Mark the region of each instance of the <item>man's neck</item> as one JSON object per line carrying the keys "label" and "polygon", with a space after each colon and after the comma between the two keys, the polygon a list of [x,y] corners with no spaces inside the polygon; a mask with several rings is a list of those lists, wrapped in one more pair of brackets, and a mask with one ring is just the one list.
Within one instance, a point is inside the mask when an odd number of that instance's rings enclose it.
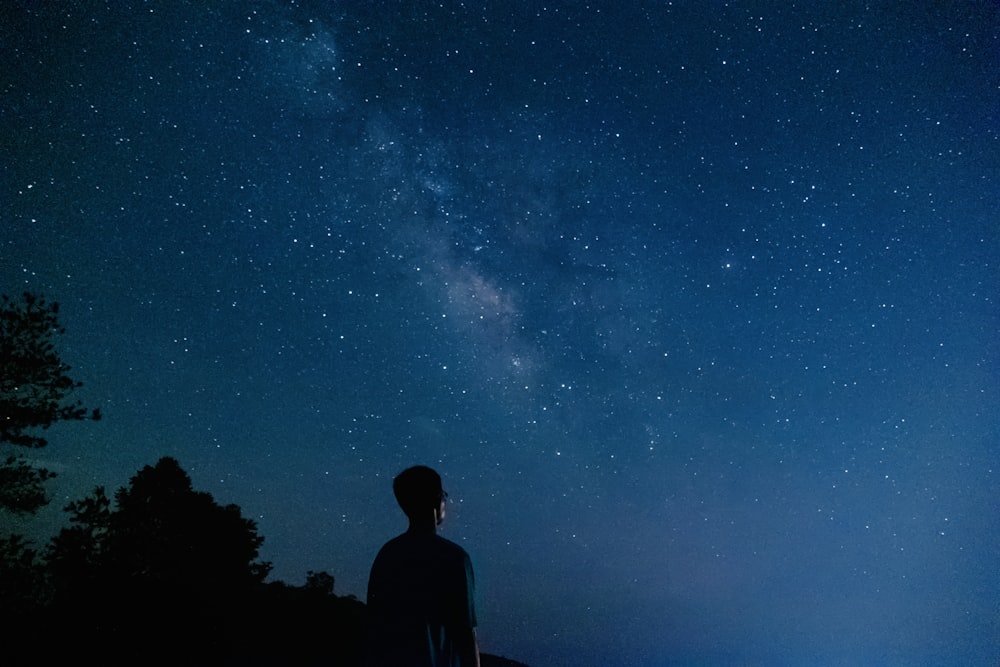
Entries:
{"label": "man's neck", "polygon": [[436,521],[433,517],[431,519],[418,521],[410,520],[408,532],[417,533],[436,533]]}

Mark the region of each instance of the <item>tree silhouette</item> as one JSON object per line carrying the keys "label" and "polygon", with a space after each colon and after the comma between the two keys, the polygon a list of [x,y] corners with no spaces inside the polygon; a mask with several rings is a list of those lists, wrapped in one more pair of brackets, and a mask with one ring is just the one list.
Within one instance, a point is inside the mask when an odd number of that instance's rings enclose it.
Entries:
{"label": "tree silhouette", "polygon": [[35,608],[43,601],[39,599],[39,591],[43,589],[41,580],[42,575],[37,565],[37,554],[22,536],[14,535],[0,539],[0,613],[0,617],[5,619],[16,612],[22,613]]}
{"label": "tree silhouette", "polygon": [[99,594],[100,581],[102,570],[106,569],[104,559],[106,552],[111,518],[110,501],[106,495],[103,487],[97,487],[90,495],[81,500],[72,502],[64,508],[71,514],[69,526],[64,528],[50,541],[47,553],[47,565],[54,598],[57,602],[86,599]]}
{"label": "tree silhouette", "polygon": [[262,540],[253,521],[243,518],[237,505],[220,506],[208,493],[194,491],[189,477],[174,458],[163,457],[153,466],[145,466],[109,500],[102,488],[67,506],[71,523],[50,542],[47,556],[54,599],[49,612],[53,623],[82,654],[101,654],[102,660],[143,663],[172,661],[190,665],[195,654],[199,663],[212,663],[233,651],[232,643],[245,640],[238,631],[243,609],[269,572],[270,564],[256,561]]}
{"label": "tree silhouette", "polygon": [[[58,304],[26,292],[19,303],[4,295],[0,299],[0,442],[27,448],[41,448],[48,441],[37,433],[60,421],[101,418],[99,410],[88,411],[78,402],[68,402],[68,395],[82,384],[74,381],[68,375],[70,367],[61,360],[52,341],[53,336],[64,332],[58,321]],[[30,465],[21,454],[9,454],[0,465],[0,507],[20,513],[32,513],[47,502],[44,491],[44,482],[55,475],[50,471]]]}
{"label": "tree silhouette", "polygon": [[[68,376],[69,369],[56,352],[53,337],[64,332],[58,321],[58,304],[26,292],[17,302],[4,295],[0,299],[0,449],[0,511],[31,515],[48,502],[43,484],[56,474],[34,464],[24,456],[23,450],[44,447],[48,441],[38,433],[61,421],[100,418],[99,410],[88,413],[79,402],[70,402],[68,396],[81,385]],[[36,552],[21,534],[0,534],[0,624],[14,636],[31,624],[30,618],[44,607],[48,592]],[[7,523],[3,523],[3,533],[7,533]]]}
{"label": "tree silhouette", "polygon": [[171,587],[176,586],[219,589],[244,586],[262,582],[269,570],[269,565],[254,562],[264,538],[257,536],[255,522],[242,517],[238,505],[217,505],[210,494],[193,490],[190,479],[175,459],[163,456],[155,466],[146,466],[131,478],[129,486],[118,490],[115,495],[117,508],[111,517],[109,536],[111,540],[109,556],[122,574]]}
{"label": "tree silhouette", "polygon": [[48,502],[44,487],[44,481],[55,477],[55,473],[43,468],[36,467],[30,464],[20,455],[10,454],[0,464],[0,508],[4,508],[19,514],[28,514],[33,513]]}
{"label": "tree silhouette", "polygon": [[312,591],[318,594],[329,596],[334,595],[335,580],[334,576],[326,572],[315,572],[311,570],[307,572],[306,581],[304,588],[308,591]]}

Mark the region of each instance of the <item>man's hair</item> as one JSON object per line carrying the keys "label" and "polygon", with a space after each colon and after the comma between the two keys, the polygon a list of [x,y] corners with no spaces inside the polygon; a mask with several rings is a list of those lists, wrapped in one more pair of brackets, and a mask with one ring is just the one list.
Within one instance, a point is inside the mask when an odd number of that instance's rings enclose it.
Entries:
{"label": "man's hair", "polygon": [[438,507],[443,497],[443,491],[441,479],[437,472],[427,466],[417,465],[409,468],[397,475],[393,482],[393,488],[394,494],[401,508],[408,517],[412,518],[423,513],[428,509],[433,509]]}

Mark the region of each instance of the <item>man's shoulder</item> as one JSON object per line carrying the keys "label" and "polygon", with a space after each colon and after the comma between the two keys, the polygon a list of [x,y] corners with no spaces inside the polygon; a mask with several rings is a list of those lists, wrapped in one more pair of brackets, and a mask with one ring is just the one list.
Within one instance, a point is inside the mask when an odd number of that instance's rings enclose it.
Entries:
{"label": "man's shoulder", "polygon": [[405,532],[391,539],[382,546],[380,554],[392,554],[401,552],[430,551],[436,552],[443,557],[450,557],[458,559],[467,559],[468,555],[464,548],[454,542],[435,533],[419,533]]}
{"label": "man's shoulder", "polygon": [[435,535],[436,541],[438,548],[445,552],[453,554],[457,557],[467,558],[468,555],[464,548],[458,544],[439,535]]}

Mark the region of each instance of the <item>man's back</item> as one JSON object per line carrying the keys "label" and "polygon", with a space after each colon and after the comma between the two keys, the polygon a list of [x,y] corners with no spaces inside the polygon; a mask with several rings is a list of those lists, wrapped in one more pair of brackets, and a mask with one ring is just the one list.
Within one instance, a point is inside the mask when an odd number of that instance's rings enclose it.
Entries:
{"label": "man's back", "polygon": [[368,591],[368,610],[371,629],[370,664],[374,667],[465,667],[469,664],[470,644],[474,647],[474,628],[476,624],[474,601],[474,577],[470,559],[463,548],[431,531],[410,530],[386,543],[380,551],[372,567]]}

